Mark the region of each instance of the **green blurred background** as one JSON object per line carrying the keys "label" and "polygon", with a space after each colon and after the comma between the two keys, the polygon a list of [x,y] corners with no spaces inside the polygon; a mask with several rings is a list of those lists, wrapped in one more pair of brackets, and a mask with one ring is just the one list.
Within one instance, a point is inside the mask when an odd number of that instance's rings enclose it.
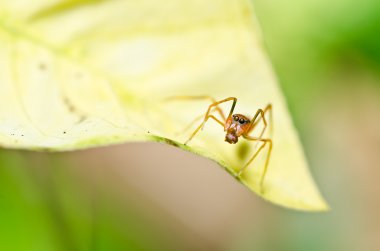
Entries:
{"label": "green blurred background", "polygon": [[234,180],[229,174],[210,161],[166,145],[156,144],[131,144],[67,153],[51,154],[0,150],[0,250],[44,251],[73,250],[210,250],[243,251],[247,250],[276,251],[380,250],[380,188],[377,184],[380,171],[380,0],[338,0],[280,1],[255,0],[254,4],[261,25],[266,47],[286,97],[296,125],[299,131],[313,175],[332,208],[328,213],[314,214],[302,213],[279,208],[260,199]]}

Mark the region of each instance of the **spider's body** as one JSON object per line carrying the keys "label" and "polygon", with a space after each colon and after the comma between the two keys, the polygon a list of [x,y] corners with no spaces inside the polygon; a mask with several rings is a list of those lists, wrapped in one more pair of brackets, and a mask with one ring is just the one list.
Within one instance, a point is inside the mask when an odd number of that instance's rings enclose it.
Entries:
{"label": "spider's body", "polygon": [[[265,176],[269,161],[272,148],[272,140],[268,138],[263,137],[265,131],[267,127],[267,121],[265,115],[268,111],[270,120],[271,118],[272,105],[268,104],[264,109],[258,109],[253,118],[251,119],[241,114],[233,114],[234,109],[237,102],[237,98],[231,97],[218,101],[208,96],[197,96],[193,97],[189,96],[178,96],[173,99],[191,99],[195,100],[204,99],[211,99],[212,102],[209,106],[207,111],[204,116],[203,122],[199,125],[189,138],[184,144],[188,144],[197,133],[203,128],[205,124],[210,118],[219,124],[224,127],[224,131],[226,132],[225,141],[231,144],[236,144],[240,136],[247,140],[254,141],[261,143],[260,147],[257,143],[255,147],[259,147],[255,151],[253,155],[243,167],[235,174],[238,179],[242,174],[258,155],[265,146],[269,146],[265,161],[263,173],[260,180],[260,185],[262,188],[263,181]],[[229,101],[233,102],[229,113],[227,117],[225,116],[223,111],[218,105]],[[263,121],[263,128],[261,132],[258,136],[251,136],[250,133],[253,132],[256,127],[261,120]],[[217,111],[220,116],[220,119],[213,115],[213,111]]]}
{"label": "spider's body", "polygon": [[238,142],[238,138],[249,131],[251,125],[250,121],[246,116],[239,114],[235,114],[229,117],[228,117],[225,123],[224,127],[224,131],[226,131],[225,141],[231,144],[235,144]]}

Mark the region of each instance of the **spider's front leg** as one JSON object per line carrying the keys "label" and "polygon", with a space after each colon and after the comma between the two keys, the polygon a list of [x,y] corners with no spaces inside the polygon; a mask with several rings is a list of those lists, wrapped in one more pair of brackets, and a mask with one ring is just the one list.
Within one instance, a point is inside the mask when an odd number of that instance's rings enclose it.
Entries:
{"label": "spider's front leg", "polygon": [[190,137],[184,144],[187,145],[200,129],[202,129],[204,125],[210,117],[211,118],[213,119],[222,126],[224,127],[224,123],[216,118],[215,116],[211,115],[207,115],[202,123],[203,124],[200,124],[197,128],[192,134]]}
{"label": "spider's front leg", "polygon": [[[254,130],[261,120],[263,120],[263,123],[264,125],[260,134],[259,133],[259,138],[262,138],[269,123],[270,134],[274,133],[273,132],[273,123],[272,106],[273,105],[269,104],[263,109],[259,109],[256,113],[252,120],[252,121],[249,131],[248,129],[248,133],[249,133]],[[269,113],[269,116],[268,121],[267,123],[266,114]]]}
{"label": "spider's front leg", "polygon": [[224,122],[223,122],[217,119],[215,116],[211,115],[210,116],[210,111],[214,108],[212,107],[217,107],[219,104],[230,101],[233,101],[233,103],[228,116],[229,118],[233,112],[234,108],[236,104],[237,100],[235,97],[230,97],[213,103],[209,106],[204,118],[204,119],[202,122],[196,129],[192,134],[189,139],[185,142],[185,145],[188,144],[197,133],[200,129],[202,129],[209,118],[211,118],[215,120],[217,122],[224,127],[225,120]]}

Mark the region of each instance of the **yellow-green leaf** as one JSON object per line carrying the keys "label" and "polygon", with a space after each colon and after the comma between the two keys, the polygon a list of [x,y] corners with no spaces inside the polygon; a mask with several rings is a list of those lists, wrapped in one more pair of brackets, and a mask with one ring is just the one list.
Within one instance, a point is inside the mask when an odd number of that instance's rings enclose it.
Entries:
{"label": "yellow-green leaf", "polygon": [[[263,168],[263,153],[240,178],[241,182],[264,198],[283,206],[305,210],[325,210],[327,206],[318,191],[309,173],[307,164],[298,138],[269,62],[263,50],[250,0],[167,0],[111,1],[37,0],[33,1],[15,0],[0,0],[0,143],[3,147],[42,150],[70,150],[131,141],[158,141],[168,143],[213,159],[233,175],[255,151],[256,144],[241,139],[237,145],[230,145],[225,142],[223,128],[214,122],[208,122],[203,130],[187,146],[183,144],[195,128],[196,124],[189,130],[181,132],[192,120],[205,112],[211,101],[191,100],[181,100],[163,101],[168,97],[175,96],[210,95],[218,99],[234,96],[238,98],[238,103],[235,111],[253,116],[256,111],[269,103],[273,104],[273,133],[264,135],[273,139],[274,145],[263,189],[258,186]],[[230,104],[222,104],[223,109],[228,112]]]}

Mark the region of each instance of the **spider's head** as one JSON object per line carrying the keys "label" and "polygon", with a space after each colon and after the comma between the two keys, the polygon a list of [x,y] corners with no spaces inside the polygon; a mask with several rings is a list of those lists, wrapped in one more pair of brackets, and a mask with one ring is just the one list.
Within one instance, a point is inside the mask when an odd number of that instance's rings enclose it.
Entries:
{"label": "spider's head", "polygon": [[246,116],[239,114],[234,114],[227,119],[224,130],[227,132],[225,139],[225,141],[231,144],[234,144],[238,142],[238,137],[239,137],[250,129],[250,121]]}

